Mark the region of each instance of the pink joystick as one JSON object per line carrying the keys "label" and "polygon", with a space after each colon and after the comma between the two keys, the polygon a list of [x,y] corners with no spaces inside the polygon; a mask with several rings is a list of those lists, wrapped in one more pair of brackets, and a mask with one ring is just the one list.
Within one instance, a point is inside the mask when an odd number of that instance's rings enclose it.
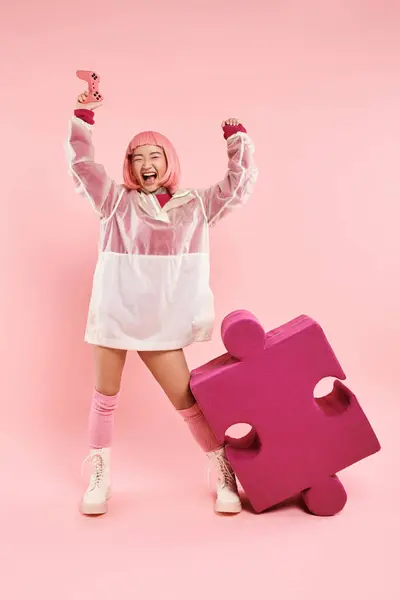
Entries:
{"label": "pink joystick", "polygon": [[100,94],[99,89],[100,78],[99,75],[92,71],[84,70],[78,70],[76,73],[78,78],[83,80],[88,83],[88,95],[86,99],[83,103],[99,102],[103,101],[103,96]]}

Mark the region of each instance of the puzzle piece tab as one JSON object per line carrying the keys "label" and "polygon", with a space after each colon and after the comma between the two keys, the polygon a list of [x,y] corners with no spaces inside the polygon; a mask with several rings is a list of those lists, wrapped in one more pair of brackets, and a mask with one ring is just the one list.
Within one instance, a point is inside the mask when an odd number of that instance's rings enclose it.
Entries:
{"label": "puzzle piece tab", "polygon": [[[191,389],[220,443],[227,442],[227,456],[255,512],[261,512],[301,492],[309,511],[318,515],[332,515],[340,511],[346,503],[346,493],[336,473],[380,450],[379,441],[353,393],[340,380],[346,377],[320,326],[308,316],[301,316],[277,329],[266,333],[257,319],[248,311],[237,311],[227,316],[222,325],[222,338],[228,352],[192,372]],[[332,392],[324,398],[314,399],[314,390],[319,381],[327,376],[336,378]],[[228,427],[240,423],[249,424],[252,428],[250,433],[239,441],[225,436]]]}

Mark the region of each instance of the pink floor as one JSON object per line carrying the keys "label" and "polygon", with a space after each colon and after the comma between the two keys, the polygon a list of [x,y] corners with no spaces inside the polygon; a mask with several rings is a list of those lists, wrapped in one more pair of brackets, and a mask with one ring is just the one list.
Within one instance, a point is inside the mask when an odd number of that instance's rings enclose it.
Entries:
{"label": "pink floor", "polygon": [[398,600],[400,596],[398,568],[399,510],[399,412],[396,393],[370,389],[363,391],[363,405],[384,447],[380,453],[340,474],[349,496],[348,504],[340,515],[333,518],[316,518],[305,513],[294,503],[256,516],[248,509],[236,517],[218,517],[213,514],[212,503],[206,484],[204,459],[190,442],[180,423],[171,413],[171,435],[163,439],[159,423],[158,443],[155,447],[146,440],[145,430],[151,424],[142,422],[134,440],[130,437],[128,424],[120,421],[117,428],[119,440],[114,453],[114,494],[107,517],[87,519],[78,515],[77,504],[82,487],[79,470],[82,453],[82,440],[66,440],[64,423],[59,441],[40,435],[40,426],[31,431],[28,424],[22,437],[11,431],[2,431],[0,471],[2,475],[0,564],[2,599],[9,600],[31,598],[78,600],[121,598],[154,599],[247,598],[310,600],[319,599]]}

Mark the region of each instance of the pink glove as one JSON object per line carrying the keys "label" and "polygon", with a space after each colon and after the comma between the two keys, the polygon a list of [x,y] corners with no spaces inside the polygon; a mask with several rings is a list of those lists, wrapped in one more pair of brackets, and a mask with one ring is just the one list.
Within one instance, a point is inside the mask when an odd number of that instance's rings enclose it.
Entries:
{"label": "pink glove", "polygon": [[240,132],[244,133],[248,133],[247,132],[243,125],[239,123],[238,125],[229,125],[227,124],[223,126],[224,136],[226,140],[231,136],[235,134]]}
{"label": "pink glove", "polygon": [[83,109],[77,109],[74,111],[74,115],[78,118],[85,122],[89,124],[94,125],[95,121],[94,120],[94,111],[82,108]]}

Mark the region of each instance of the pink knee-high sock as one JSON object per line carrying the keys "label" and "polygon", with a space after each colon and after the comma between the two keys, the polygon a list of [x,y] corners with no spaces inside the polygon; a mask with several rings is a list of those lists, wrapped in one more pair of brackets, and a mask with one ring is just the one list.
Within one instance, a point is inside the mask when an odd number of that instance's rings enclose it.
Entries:
{"label": "pink knee-high sock", "polygon": [[222,446],[213,433],[199,405],[196,402],[192,407],[178,411],[188,426],[195,440],[204,452],[212,452],[222,447]]}
{"label": "pink knee-high sock", "polygon": [[89,445],[91,449],[107,448],[111,446],[114,424],[114,412],[118,402],[119,394],[112,396],[106,396],[95,390],[92,401],[89,418]]}

